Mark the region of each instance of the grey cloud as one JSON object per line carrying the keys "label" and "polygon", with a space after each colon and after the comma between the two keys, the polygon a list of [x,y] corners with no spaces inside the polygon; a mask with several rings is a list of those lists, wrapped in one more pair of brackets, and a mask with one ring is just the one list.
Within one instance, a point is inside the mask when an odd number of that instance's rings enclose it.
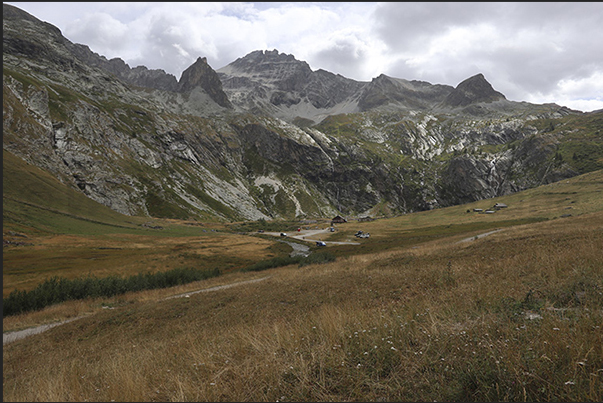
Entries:
{"label": "grey cloud", "polygon": [[[374,13],[375,31],[393,53],[398,52],[406,58],[429,55],[429,59],[424,58],[420,64],[408,66],[403,60],[395,64],[388,70],[394,74],[409,73],[431,82],[439,81],[451,84],[474,73],[475,68],[485,74],[491,83],[498,81],[507,88],[496,88],[511,98],[520,100],[533,93],[545,94],[555,92],[561,80],[588,78],[598,71],[603,71],[603,6],[599,3],[386,3],[378,7]],[[452,28],[459,27],[470,28],[479,26],[489,26],[493,35],[492,41],[485,44],[481,37],[467,38],[467,42],[460,53],[442,51],[429,53],[432,46]]]}
{"label": "grey cloud", "polygon": [[116,55],[127,47],[128,39],[127,27],[109,15],[104,13],[89,14],[80,19],[74,21],[67,25],[66,30],[68,35],[84,39],[83,43],[100,52],[104,55]]}
{"label": "grey cloud", "polygon": [[420,49],[428,43],[433,36],[445,33],[448,28],[459,26],[468,25],[482,21],[483,17],[495,11],[497,6],[493,3],[457,3],[453,2],[435,3],[431,2],[421,3],[393,2],[395,3],[385,3],[377,8],[373,15],[375,22],[375,31],[390,48],[395,51]]}
{"label": "grey cloud", "polygon": [[340,74],[346,77],[353,77],[358,76],[362,68],[366,56],[365,52],[352,42],[339,40],[327,48],[319,51],[314,54],[309,62],[313,64],[322,66],[323,69]]}
{"label": "grey cloud", "polygon": [[203,52],[193,46],[187,38],[187,34],[173,17],[165,15],[153,18],[148,28],[148,31],[139,47],[141,53],[139,58],[132,61],[154,69],[162,69],[174,75],[179,79],[182,72],[192,64],[199,57],[208,57]]}
{"label": "grey cloud", "polygon": [[[603,4],[599,2],[488,2],[460,3],[456,2],[316,3],[211,3],[207,8],[175,3],[15,3],[39,18],[59,26],[70,40],[88,45],[95,51],[108,57],[120,57],[133,67],[141,64],[153,69],[161,68],[177,77],[199,57],[206,57],[213,68],[218,69],[254,50],[275,48],[307,61],[314,68],[320,68],[358,80],[369,80],[381,73],[394,77],[456,86],[459,82],[477,73],[483,73],[491,84],[510,99],[523,100],[536,93],[547,99],[560,95],[561,83],[573,80],[582,88],[592,87],[586,96],[591,97],[603,70]],[[329,11],[338,18],[326,18],[304,23],[304,37],[291,36],[291,26],[301,22],[295,13],[274,12],[293,8],[301,10],[306,6]],[[85,14],[99,14],[93,18]]]}

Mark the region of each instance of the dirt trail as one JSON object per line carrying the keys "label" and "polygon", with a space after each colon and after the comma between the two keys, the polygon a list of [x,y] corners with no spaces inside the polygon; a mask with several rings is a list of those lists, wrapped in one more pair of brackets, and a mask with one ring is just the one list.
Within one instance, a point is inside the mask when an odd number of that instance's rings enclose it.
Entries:
{"label": "dirt trail", "polygon": [[[3,345],[32,335],[41,333],[47,330],[60,325],[85,317],[84,315],[79,317],[73,318],[64,321],[51,324],[43,325],[36,327],[13,332],[8,332],[3,334]],[[212,287],[205,289],[180,294],[163,299],[165,300],[174,298],[189,297],[194,294],[219,290],[245,284],[252,283],[264,280],[271,276],[250,280],[224,285]],[[297,233],[289,237],[310,242],[315,242],[315,240],[305,239],[304,238],[324,233],[328,233],[328,230],[308,230],[301,233]],[[468,242],[480,238],[493,234],[503,229],[497,229],[492,231],[463,239],[456,243]],[[303,247],[299,248],[292,243],[288,243],[294,248],[294,253],[299,253],[304,254],[308,251]],[[357,242],[328,242],[331,244],[361,244]],[[280,233],[267,233],[279,237]]]}
{"label": "dirt trail", "polygon": [[78,316],[80,317],[71,318],[60,322],[49,324],[39,326],[18,331],[3,333],[3,346],[9,343],[32,335],[41,333],[54,327],[85,317],[86,316]]}
{"label": "dirt trail", "polygon": [[240,285],[246,284],[253,283],[265,280],[272,276],[267,276],[261,278],[243,281],[235,283],[218,286],[208,288],[190,292],[183,293],[165,298],[163,299],[166,300],[176,298],[189,297],[194,294],[219,290],[229,288]]}
{"label": "dirt trail", "polygon": [[[68,319],[64,321],[39,326],[18,331],[3,333],[3,345],[19,340],[32,335],[41,333],[54,327],[61,325],[86,317],[87,315],[77,317]],[[257,279],[249,280],[218,286],[208,288],[176,295],[165,298],[164,300],[175,298],[188,297],[191,295],[203,292],[215,291],[240,285],[263,281],[271,276],[267,276]]]}
{"label": "dirt trail", "polygon": [[502,231],[502,229],[498,229],[485,233],[481,234],[466,238],[463,239],[455,243],[461,243],[470,241],[484,237],[493,234],[497,232]]}

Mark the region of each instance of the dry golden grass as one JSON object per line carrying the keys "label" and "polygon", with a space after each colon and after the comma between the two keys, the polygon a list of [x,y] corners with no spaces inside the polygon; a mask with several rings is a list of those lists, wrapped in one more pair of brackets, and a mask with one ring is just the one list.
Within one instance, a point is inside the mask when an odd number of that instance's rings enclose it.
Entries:
{"label": "dry golden grass", "polygon": [[29,312],[3,318],[3,332],[11,332],[53,323],[62,322],[66,320],[85,316],[100,312],[107,309],[112,309],[129,305],[135,303],[142,303],[150,301],[157,301],[182,294],[248,281],[265,277],[266,273],[245,273],[236,271],[221,276],[174,287],[127,293],[119,296],[69,301],[59,304],[49,306],[41,310]]}
{"label": "dry golden grass", "polygon": [[[396,234],[402,234],[406,232],[414,232],[421,228],[436,227],[463,226],[468,227],[472,225],[484,227],[491,223],[495,226],[501,221],[516,222],[523,220],[554,219],[570,213],[573,216],[600,211],[603,192],[603,171],[599,170],[567,180],[553,183],[502,197],[477,201],[467,204],[428,211],[418,212],[387,219],[380,219],[368,222],[360,222],[352,219],[346,224],[336,224],[338,232],[322,237],[326,240],[347,237],[348,240],[359,240],[352,236],[358,229],[370,233],[372,238],[386,238]],[[493,214],[480,214],[472,211],[476,208],[487,210],[499,202],[506,203],[508,207],[497,211]],[[481,229],[476,229],[476,233],[480,233]]]}
{"label": "dry golden grass", "polygon": [[90,275],[101,278],[112,275],[127,276],[148,272],[165,271],[179,267],[191,267],[206,268],[221,267],[225,272],[239,269],[270,256],[273,243],[265,239],[225,233],[212,233],[211,235],[179,237],[149,236],[126,234],[114,234],[98,236],[63,235],[28,237],[27,241],[33,246],[5,248],[3,252],[3,297],[7,297],[14,289],[25,290],[33,289],[39,283],[53,276],[68,278],[75,278]]}
{"label": "dry golden grass", "polygon": [[255,273],[239,273],[203,281],[204,285],[269,276],[265,281],[163,301],[164,294],[142,293],[114,307],[3,347],[3,397],[5,401],[437,401],[602,401],[603,391],[603,211],[579,216],[512,227],[478,240],[458,244],[459,235],[377,253],[338,258],[334,263],[302,267],[292,266]]}

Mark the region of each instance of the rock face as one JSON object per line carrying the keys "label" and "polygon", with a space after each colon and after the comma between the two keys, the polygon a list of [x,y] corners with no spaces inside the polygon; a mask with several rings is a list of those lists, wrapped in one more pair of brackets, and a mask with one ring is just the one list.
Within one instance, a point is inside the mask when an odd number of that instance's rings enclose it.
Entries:
{"label": "rock face", "polygon": [[144,66],[138,66],[133,69],[120,58],[115,58],[108,60],[103,56],[97,54],[91,51],[88,46],[79,44],[72,44],[72,51],[74,55],[84,63],[90,66],[99,68],[113,74],[125,82],[136,86],[145,87],[167,91],[178,91],[178,82],[175,76],[171,75],[160,69],[150,70]]}
{"label": "rock face", "polygon": [[198,58],[196,62],[183,72],[180,80],[178,84],[178,92],[187,92],[191,91],[197,87],[201,87],[217,104],[223,107],[232,109],[232,106],[226,95],[222,89],[222,84],[216,73],[207,63],[207,58]]}
{"label": "rock face", "polygon": [[491,84],[487,82],[484,76],[480,73],[463,81],[451,92],[447,96],[444,101],[445,104],[454,107],[462,107],[470,104],[482,102],[488,103],[506,99],[504,95],[496,91],[492,88]]}
{"label": "rock face", "polygon": [[441,85],[433,85],[427,82],[415,81],[409,81],[401,79],[395,79],[382,74],[378,77],[372,80],[368,85],[364,86],[358,102],[358,106],[361,111],[371,110],[377,108],[395,110],[430,110],[437,103],[452,92],[452,87]]}
{"label": "rock face", "polygon": [[301,119],[305,119],[315,123],[330,114],[342,111],[352,112],[357,110],[353,99],[363,84],[322,70],[313,72],[306,62],[296,60],[294,56],[276,51],[252,51],[251,53],[218,70],[218,74],[223,83],[225,91],[231,101],[238,109],[280,118],[290,122]]}
{"label": "rock face", "polygon": [[171,75],[141,66],[132,69],[120,59],[109,60],[63,38],[59,30],[10,5],[3,4],[3,149],[53,174],[70,187],[121,213],[176,218],[243,220],[397,214],[452,205],[510,193],[603,167],[600,111],[585,115],[553,104],[538,105],[508,101],[479,74],[454,87],[382,76],[362,83],[322,70],[312,71],[307,63],[276,51],[256,51],[215,72],[201,56],[177,79]]}

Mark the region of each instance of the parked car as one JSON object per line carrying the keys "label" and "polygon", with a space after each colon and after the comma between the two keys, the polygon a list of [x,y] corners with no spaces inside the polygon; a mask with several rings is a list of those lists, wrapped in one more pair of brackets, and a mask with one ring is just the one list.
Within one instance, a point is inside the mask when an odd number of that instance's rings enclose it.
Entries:
{"label": "parked car", "polygon": [[282,232],[280,234],[281,237],[287,237],[287,234]]}
{"label": "parked car", "polygon": [[317,241],[316,244],[316,246],[326,246],[326,243],[323,241]]}

